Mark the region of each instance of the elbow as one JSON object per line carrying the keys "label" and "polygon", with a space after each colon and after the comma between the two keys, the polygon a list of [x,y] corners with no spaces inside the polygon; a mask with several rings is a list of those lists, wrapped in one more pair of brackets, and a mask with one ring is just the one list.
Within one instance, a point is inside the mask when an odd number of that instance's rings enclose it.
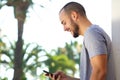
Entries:
{"label": "elbow", "polygon": [[99,80],[106,80],[107,71],[105,70],[98,70],[98,76]]}
{"label": "elbow", "polygon": [[[91,79],[90,80],[106,80],[107,71],[102,69],[103,70],[100,69],[96,69],[98,70],[93,70],[92,72]],[[94,78],[95,78],[96,79],[94,79]]]}
{"label": "elbow", "polygon": [[106,80],[107,71],[105,69],[104,71],[100,71],[99,73],[99,77],[103,79],[100,80],[104,79],[102,80]]}

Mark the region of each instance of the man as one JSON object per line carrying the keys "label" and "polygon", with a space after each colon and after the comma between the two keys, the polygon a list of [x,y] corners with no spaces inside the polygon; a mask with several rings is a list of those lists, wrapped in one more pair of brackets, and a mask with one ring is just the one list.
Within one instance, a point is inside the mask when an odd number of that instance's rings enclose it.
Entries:
{"label": "man", "polygon": [[88,19],[86,15],[86,13],[84,7],[80,4],[76,2],[69,2],[60,10],[59,15],[61,23],[64,27],[64,30],[67,31],[71,32],[71,33],[75,38],[79,36],[80,35],[84,36],[83,45],[81,54],[80,71],[80,79],[74,78],[67,75],[60,71],[58,71],[52,75],[45,74],[47,75],[45,76],[49,76],[52,80],[115,80],[114,75],[114,71],[111,53],[112,53],[111,42],[110,38],[109,37],[104,31],[103,29],[102,29],[97,25],[91,23]]}

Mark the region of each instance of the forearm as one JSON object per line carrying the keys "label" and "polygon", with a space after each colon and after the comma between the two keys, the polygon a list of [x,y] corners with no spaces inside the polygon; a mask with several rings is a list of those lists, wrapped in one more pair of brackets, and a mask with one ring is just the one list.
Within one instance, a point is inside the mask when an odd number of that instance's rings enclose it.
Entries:
{"label": "forearm", "polygon": [[106,80],[106,73],[104,72],[97,71],[93,71],[91,75],[90,80]]}

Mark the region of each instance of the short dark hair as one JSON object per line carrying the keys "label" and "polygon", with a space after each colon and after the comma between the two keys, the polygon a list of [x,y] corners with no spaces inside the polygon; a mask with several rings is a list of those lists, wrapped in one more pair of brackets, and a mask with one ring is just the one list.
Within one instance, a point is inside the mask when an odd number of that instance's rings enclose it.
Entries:
{"label": "short dark hair", "polygon": [[86,12],[84,8],[80,3],[74,2],[70,2],[68,3],[64,6],[63,7],[60,11],[59,14],[63,9],[66,13],[70,14],[72,12],[70,11],[74,11],[78,13],[82,16],[86,16]]}

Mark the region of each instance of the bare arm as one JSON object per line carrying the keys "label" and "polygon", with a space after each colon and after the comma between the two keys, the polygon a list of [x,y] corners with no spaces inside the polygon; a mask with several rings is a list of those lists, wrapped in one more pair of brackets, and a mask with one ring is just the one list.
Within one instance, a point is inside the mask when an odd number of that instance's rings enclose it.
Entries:
{"label": "bare arm", "polygon": [[90,59],[92,67],[92,71],[91,75],[90,80],[106,80],[107,66],[107,55],[105,54],[101,54],[103,55],[99,55],[94,57]]}

